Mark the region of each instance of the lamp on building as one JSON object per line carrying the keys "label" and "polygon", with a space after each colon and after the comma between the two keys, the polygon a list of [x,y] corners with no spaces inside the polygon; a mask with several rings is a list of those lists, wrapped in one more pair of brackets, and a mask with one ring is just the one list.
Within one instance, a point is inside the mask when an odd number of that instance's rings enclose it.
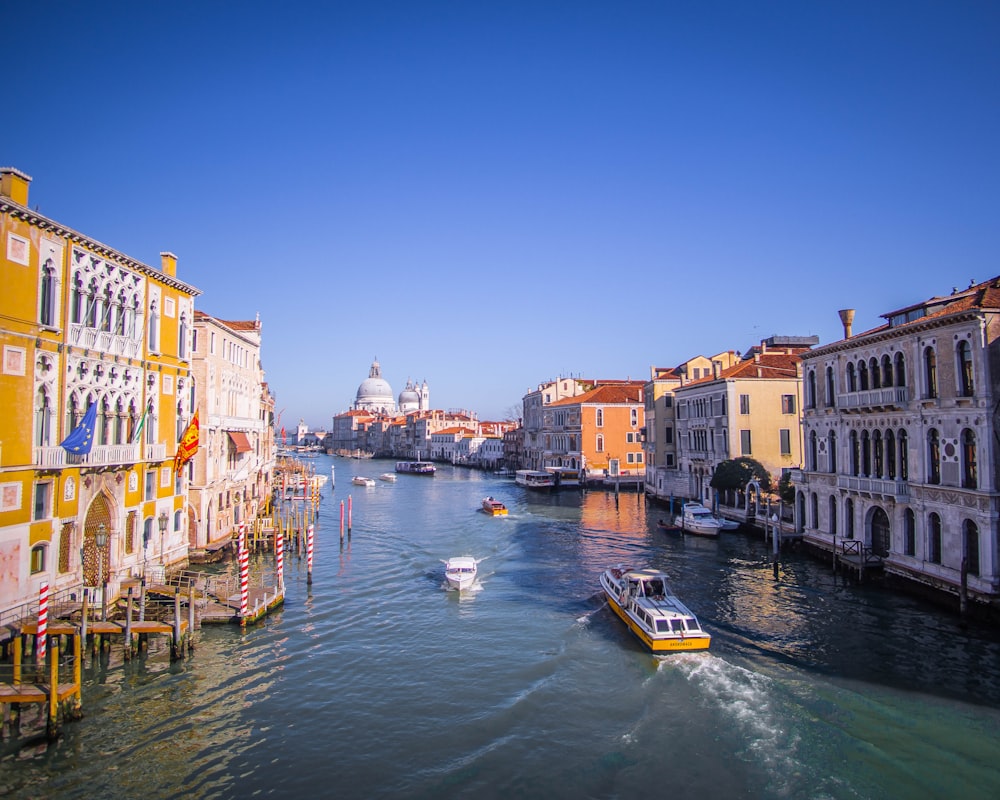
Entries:
{"label": "lamp on building", "polygon": [[99,571],[98,582],[101,592],[101,597],[102,621],[106,621],[106,590],[103,571],[104,561],[104,549],[108,543],[108,533],[106,525],[102,522],[98,526],[95,536],[95,542],[98,552],[97,552]]}
{"label": "lamp on building", "polygon": [[158,521],[161,543],[160,564],[164,565],[164,538],[168,522],[168,514],[163,510],[158,517]]}

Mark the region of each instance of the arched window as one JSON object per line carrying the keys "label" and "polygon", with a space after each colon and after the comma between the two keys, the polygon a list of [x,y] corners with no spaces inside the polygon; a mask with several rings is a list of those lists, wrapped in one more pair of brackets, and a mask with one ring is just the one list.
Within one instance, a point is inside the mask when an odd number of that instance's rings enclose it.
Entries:
{"label": "arched window", "polygon": [[904,540],[903,545],[904,555],[911,556],[915,556],[915,516],[912,509],[907,508],[904,513]]}
{"label": "arched window", "polygon": [[809,460],[808,469],[816,471],[818,469],[817,444],[817,434],[815,430],[811,430],[809,438]]}
{"label": "arched window", "polygon": [[965,568],[968,574],[976,576],[980,575],[979,535],[978,526],[971,520],[965,520],[963,524],[963,555],[965,562]]}
{"label": "arched window", "polygon": [[829,471],[832,473],[836,473],[837,469],[837,446],[836,433],[831,431],[828,438],[828,447]]}
{"label": "arched window", "polygon": [[933,347],[927,346],[924,352],[925,392],[925,397],[930,399],[938,397],[936,362],[936,356]]}
{"label": "arched window", "polygon": [[84,323],[87,327],[96,328],[98,320],[98,314],[97,310],[98,302],[98,284],[96,278],[92,278],[88,285],[86,297],[86,310]]}
{"label": "arched window", "polygon": [[852,430],[850,433],[850,469],[851,475],[856,476],[860,475],[860,455],[858,435],[857,432]]}
{"label": "arched window", "polygon": [[869,383],[868,368],[865,361],[861,360],[858,364],[859,391],[865,391],[869,389]]}
{"label": "arched window", "polygon": [[941,564],[941,521],[940,516],[936,513],[930,513],[928,520],[928,530],[927,561],[936,564]]}
{"label": "arched window", "polygon": [[106,286],[103,297],[103,302],[101,322],[100,328],[107,332],[111,332],[113,323],[112,319],[113,303],[113,290],[111,286]]}
{"label": "arched window", "polygon": [[811,493],[810,498],[811,526],[814,529],[818,528],[819,524],[818,513],[818,498],[816,493]]}
{"label": "arched window", "polygon": [[125,336],[125,322],[127,306],[127,297],[124,289],[119,292],[116,300],[115,311],[115,334],[121,336]]}
{"label": "arched window", "polygon": [[882,439],[880,430],[875,430],[872,435],[872,444],[874,468],[873,476],[881,478],[885,475],[883,471],[884,465]]}
{"label": "arched window", "polygon": [[604,419],[603,414],[603,409],[599,408],[596,411],[596,427],[603,427],[603,423]]}
{"label": "arched window", "polygon": [[53,262],[50,258],[45,263],[41,271],[39,321],[42,326],[54,327],[56,323],[56,274]]}
{"label": "arched window", "polygon": [[871,455],[871,445],[869,433],[866,429],[861,435],[861,474],[865,476],[872,476],[871,468],[872,464]]}
{"label": "arched window", "polygon": [[31,548],[30,555],[30,570],[31,574],[42,572],[46,571],[47,551],[47,546],[44,544],[39,544]]}
{"label": "arched window", "polygon": [[908,436],[906,430],[902,429],[898,435],[899,459],[899,475],[901,481],[908,481]]}
{"label": "arched window", "polygon": [[835,496],[831,495],[828,500],[829,512],[829,530],[832,535],[836,536],[837,532],[837,500]]}
{"label": "arched window", "polygon": [[36,396],[36,412],[37,416],[36,423],[36,445],[42,447],[51,445],[51,415],[52,410],[48,396],[44,388],[40,388]]}
{"label": "arched window", "polygon": [[105,445],[110,443],[110,436],[112,431],[113,419],[110,406],[107,398],[102,398],[98,411],[97,425],[98,429],[95,436],[95,442]]}
{"label": "arched window", "polygon": [[604,439],[603,434],[598,434],[596,438],[596,452],[604,452]]}
{"label": "arched window", "polygon": [[807,407],[812,408],[816,408],[816,376],[814,370],[809,370],[807,377],[807,385],[806,389],[807,397]]}
{"label": "arched window", "polygon": [[831,408],[836,405],[835,392],[835,385],[834,372],[832,366],[826,366],[826,406]]}
{"label": "arched window", "polygon": [[927,445],[928,459],[928,483],[933,484],[940,484],[941,480],[940,459],[940,442],[937,430],[932,428],[928,433]]}
{"label": "arched window", "polygon": [[182,314],[180,319],[179,330],[178,355],[180,359],[187,359],[187,349],[188,327],[186,314]]}
{"label": "arched window", "polygon": [[882,386],[888,388],[893,386],[893,376],[892,361],[889,355],[887,354],[882,357],[881,364],[881,380]]}
{"label": "arched window", "polygon": [[890,480],[894,480],[897,474],[896,459],[895,436],[891,429],[886,431],[884,442],[886,475]]}
{"label": "arched window", "polygon": [[82,309],[85,301],[82,280],[79,274],[73,276],[71,292],[70,315],[70,322],[79,324],[82,317]]}
{"label": "arched window", "polygon": [[960,383],[959,390],[962,397],[972,397],[974,394],[974,387],[972,357],[969,342],[966,340],[961,340],[958,344],[957,349]]}
{"label": "arched window", "polygon": [[962,484],[964,488],[974,489],[978,488],[978,477],[975,433],[970,429],[964,429],[961,434],[962,456]]}
{"label": "arched window", "polygon": [[873,357],[870,360],[870,377],[872,390],[881,388],[881,374],[879,362],[877,358]]}
{"label": "arched window", "polygon": [[902,352],[898,352],[895,357],[895,380],[896,386],[902,387],[906,387],[906,377],[905,358]]}
{"label": "arched window", "polygon": [[854,363],[848,363],[846,368],[847,388],[847,392],[857,392],[857,384]]}
{"label": "arched window", "polygon": [[854,501],[849,497],[845,502],[845,537],[849,539],[854,539]]}
{"label": "arched window", "polygon": [[159,319],[157,306],[155,302],[150,305],[148,332],[148,344],[149,350],[155,353],[159,352],[158,347],[158,339]]}

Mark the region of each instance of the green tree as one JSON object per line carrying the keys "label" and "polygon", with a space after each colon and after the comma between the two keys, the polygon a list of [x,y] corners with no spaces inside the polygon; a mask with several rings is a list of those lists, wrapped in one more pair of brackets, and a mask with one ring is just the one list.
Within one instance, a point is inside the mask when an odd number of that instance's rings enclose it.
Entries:
{"label": "green tree", "polygon": [[770,474],[759,462],[752,458],[746,456],[721,462],[716,467],[710,483],[711,487],[723,491],[735,490],[742,492],[750,481],[756,479],[764,493],[770,492],[772,485],[772,479]]}
{"label": "green tree", "polygon": [[791,470],[786,470],[782,475],[778,483],[778,494],[781,501],[790,505],[794,503],[795,497],[795,488],[791,478]]}

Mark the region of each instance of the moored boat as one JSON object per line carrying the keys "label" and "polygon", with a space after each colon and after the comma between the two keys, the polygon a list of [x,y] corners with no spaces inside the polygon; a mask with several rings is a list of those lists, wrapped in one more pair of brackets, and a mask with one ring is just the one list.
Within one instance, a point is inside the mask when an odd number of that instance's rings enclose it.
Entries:
{"label": "moored boat", "polygon": [[503,516],[508,515],[508,510],[504,504],[491,496],[489,496],[483,499],[482,504],[483,511],[492,516]]}
{"label": "moored boat", "polygon": [[668,577],[664,572],[654,569],[634,569],[627,565],[621,564],[604,570],[600,577],[600,583],[610,607],[626,624],[635,636],[654,653],[663,653],[705,650],[710,646],[711,636],[703,630],[695,615],[675,596],[669,586]]}
{"label": "moored boat", "polygon": [[359,486],[371,487],[375,486],[376,482],[373,478],[361,476],[355,476],[352,480],[352,484]]}
{"label": "moored boat", "polygon": [[435,465],[431,462],[421,461],[402,461],[396,462],[395,471],[401,473],[423,475],[434,475],[436,471]]}
{"label": "moored boat", "polygon": [[675,519],[675,523],[679,525],[684,532],[702,536],[717,537],[722,529],[721,522],[709,509],[697,502],[691,502],[684,504],[681,514]]}
{"label": "moored boat", "polygon": [[380,480],[387,482],[394,482],[397,480],[397,476],[393,473],[384,473],[379,476]]}
{"label": "moored boat", "polygon": [[523,469],[515,472],[515,482],[519,485],[534,490],[547,491],[552,489],[555,485],[555,479],[551,472]]}
{"label": "moored boat", "polygon": [[460,591],[470,588],[475,581],[477,574],[479,561],[471,556],[461,556],[452,558],[446,561],[442,560],[445,565],[445,574],[448,584],[453,588]]}
{"label": "moored boat", "polygon": [[676,523],[661,518],[657,522],[657,528],[669,533],[681,533],[681,528]]}

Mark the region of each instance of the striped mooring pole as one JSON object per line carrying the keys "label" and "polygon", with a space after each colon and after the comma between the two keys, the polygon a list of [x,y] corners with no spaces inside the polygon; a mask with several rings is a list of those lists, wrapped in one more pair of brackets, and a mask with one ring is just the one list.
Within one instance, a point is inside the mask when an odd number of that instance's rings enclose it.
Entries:
{"label": "striped mooring pole", "polygon": [[280,526],[276,530],[275,549],[276,571],[276,580],[277,588],[280,592],[283,587],[283,533]]}
{"label": "striped mooring pole", "polygon": [[248,552],[246,544],[245,525],[241,522],[239,526],[239,546],[240,592],[240,624],[245,626],[248,613]]}
{"label": "striped mooring pole", "polygon": [[307,585],[312,585],[313,560],[314,536],[314,524],[309,524],[307,528],[307,541],[306,545],[307,551]]}
{"label": "striped mooring pole", "polygon": [[48,582],[42,582],[40,586],[38,619],[37,626],[36,642],[37,662],[44,664],[47,653],[47,631],[48,599],[49,587]]}

